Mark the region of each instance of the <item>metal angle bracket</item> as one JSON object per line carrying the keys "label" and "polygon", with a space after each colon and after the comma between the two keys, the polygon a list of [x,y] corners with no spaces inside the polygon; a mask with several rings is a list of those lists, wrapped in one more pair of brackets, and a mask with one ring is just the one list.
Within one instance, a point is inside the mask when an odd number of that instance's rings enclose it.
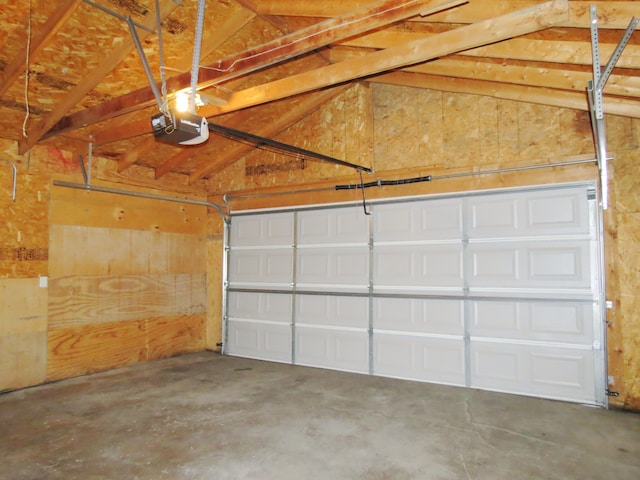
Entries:
{"label": "metal angle bracket", "polygon": [[621,39],[616,47],[603,72],[601,66],[599,48],[597,9],[596,5],[590,5],[590,23],[593,65],[593,79],[588,82],[587,89],[589,108],[599,171],[602,194],[602,208],[606,210],[608,206],[608,183],[606,133],[604,118],[604,113],[602,96],[605,85],[623,51],[631,37],[640,19],[633,17]]}

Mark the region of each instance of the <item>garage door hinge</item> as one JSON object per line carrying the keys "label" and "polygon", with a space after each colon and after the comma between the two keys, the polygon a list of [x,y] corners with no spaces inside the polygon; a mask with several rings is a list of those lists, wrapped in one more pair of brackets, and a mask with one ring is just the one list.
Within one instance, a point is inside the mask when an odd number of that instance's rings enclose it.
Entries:
{"label": "garage door hinge", "polygon": [[619,392],[611,391],[613,390],[606,389],[605,391],[607,396],[616,397],[620,396],[619,395]]}

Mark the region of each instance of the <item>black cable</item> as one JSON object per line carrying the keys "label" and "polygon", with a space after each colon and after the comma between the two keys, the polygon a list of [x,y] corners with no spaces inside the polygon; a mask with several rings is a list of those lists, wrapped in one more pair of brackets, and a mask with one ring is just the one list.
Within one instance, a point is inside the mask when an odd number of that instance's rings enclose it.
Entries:
{"label": "black cable", "polygon": [[383,180],[379,179],[373,182],[355,184],[337,185],[335,186],[335,190],[341,190],[365,188],[373,187],[377,186],[380,187],[385,186],[400,185],[414,183],[424,182],[432,180],[432,175],[427,176],[410,178],[406,179],[392,180]]}

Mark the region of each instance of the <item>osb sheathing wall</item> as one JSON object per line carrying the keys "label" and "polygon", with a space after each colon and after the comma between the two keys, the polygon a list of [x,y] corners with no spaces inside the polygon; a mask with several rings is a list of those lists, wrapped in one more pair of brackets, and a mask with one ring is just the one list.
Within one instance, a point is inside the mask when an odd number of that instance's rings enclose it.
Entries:
{"label": "osb sheathing wall", "polygon": [[[364,176],[364,180],[407,178],[426,175],[441,176],[461,173],[594,159],[594,148],[588,112],[509,101],[474,95],[455,94],[381,84],[355,86],[279,136],[279,140],[372,168],[375,174]],[[608,352],[609,374],[613,380],[609,388],[620,396],[610,398],[610,405],[640,410],[640,309],[640,181],[638,177],[640,162],[640,120],[608,116],[606,120],[609,153],[615,158],[610,163],[611,204],[605,215],[607,297],[615,305],[608,313]],[[255,152],[216,175],[210,182],[211,200],[222,201],[218,194],[231,193],[231,207],[235,210],[361,200],[362,190],[333,190],[336,184],[357,183],[361,180],[349,169],[324,163],[281,157],[269,152]],[[590,180],[598,179],[597,167],[592,163],[535,169],[507,173],[458,177],[402,186],[366,189],[367,198],[431,194]],[[254,197],[254,194],[283,192],[301,189],[304,193]]]}
{"label": "osb sheathing wall", "polygon": [[7,154],[9,142],[0,143],[0,157],[14,161],[18,168],[17,180],[18,188],[16,201],[12,202],[12,170],[10,165],[4,161],[0,162],[0,256],[0,391],[32,385],[42,382],[46,375],[47,313],[47,289],[40,287],[39,277],[48,274],[48,213],[49,179],[48,174],[35,166],[31,167],[32,158],[18,158]]}
{"label": "osb sheathing wall", "polygon": [[[0,165],[0,219],[6,227],[0,231],[0,391],[13,389],[189,351],[202,350],[205,346],[206,264],[206,241],[207,213],[205,207],[68,189],[52,186],[53,177],[81,182],[79,167],[71,161],[70,153],[36,146],[28,156],[18,156],[11,141],[0,144],[0,156],[13,160],[18,166],[17,196],[15,204],[11,199],[11,167],[4,162]],[[94,176],[104,176],[104,172],[93,171]],[[135,188],[116,184],[120,188]]]}

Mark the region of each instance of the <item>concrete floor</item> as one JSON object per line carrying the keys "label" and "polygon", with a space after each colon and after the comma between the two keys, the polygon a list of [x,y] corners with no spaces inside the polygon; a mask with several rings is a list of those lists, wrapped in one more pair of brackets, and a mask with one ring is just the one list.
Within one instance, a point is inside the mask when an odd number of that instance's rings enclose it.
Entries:
{"label": "concrete floor", "polygon": [[538,399],[226,357],[211,353],[202,352],[0,395],[0,479],[213,479],[217,480],[408,479],[640,479],[640,415]]}

